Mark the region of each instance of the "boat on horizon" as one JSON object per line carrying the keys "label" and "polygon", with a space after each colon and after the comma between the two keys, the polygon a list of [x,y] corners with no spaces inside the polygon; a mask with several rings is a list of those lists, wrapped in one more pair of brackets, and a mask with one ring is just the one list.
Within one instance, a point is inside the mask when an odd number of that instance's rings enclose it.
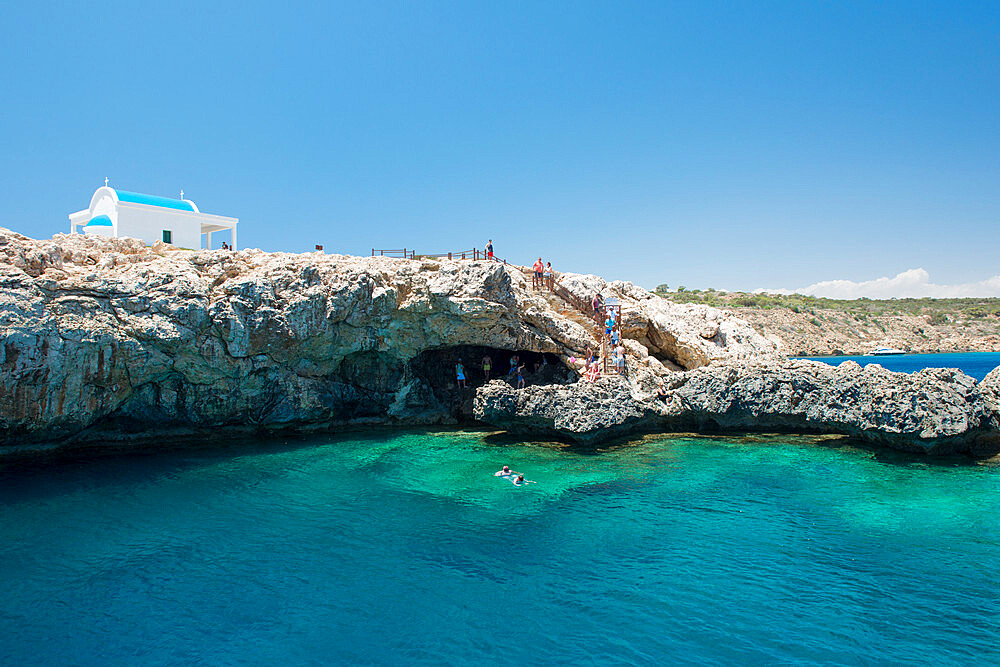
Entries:
{"label": "boat on horizon", "polygon": [[906,354],[906,352],[902,350],[894,348],[886,347],[879,347],[869,353],[869,355],[874,356],[895,355],[899,355]]}

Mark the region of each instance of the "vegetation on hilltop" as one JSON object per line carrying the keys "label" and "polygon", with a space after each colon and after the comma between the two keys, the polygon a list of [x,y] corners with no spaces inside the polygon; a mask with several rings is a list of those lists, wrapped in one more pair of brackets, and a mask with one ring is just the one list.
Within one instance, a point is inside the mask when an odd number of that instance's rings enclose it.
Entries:
{"label": "vegetation on hilltop", "polygon": [[931,324],[943,324],[950,321],[971,320],[992,317],[1000,318],[1000,298],[911,298],[882,300],[863,298],[851,300],[842,300],[796,294],[781,294],[730,292],[721,292],[713,289],[701,290],[680,287],[671,292],[666,285],[660,285],[654,291],[660,296],[677,303],[697,303],[727,308],[744,307],[762,309],[784,308],[796,313],[803,312],[813,314],[818,310],[842,312],[859,318],[904,315],[928,317]]}

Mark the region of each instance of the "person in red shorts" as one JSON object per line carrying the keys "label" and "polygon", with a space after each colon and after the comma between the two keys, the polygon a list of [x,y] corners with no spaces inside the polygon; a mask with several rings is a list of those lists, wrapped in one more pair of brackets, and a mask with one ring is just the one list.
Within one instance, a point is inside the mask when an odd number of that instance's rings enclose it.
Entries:
{"label": "person in red shorts", "polygon": [[485,248],[487,260],[492,260],[494,255],[492,240],[490,239],[487,244]]}

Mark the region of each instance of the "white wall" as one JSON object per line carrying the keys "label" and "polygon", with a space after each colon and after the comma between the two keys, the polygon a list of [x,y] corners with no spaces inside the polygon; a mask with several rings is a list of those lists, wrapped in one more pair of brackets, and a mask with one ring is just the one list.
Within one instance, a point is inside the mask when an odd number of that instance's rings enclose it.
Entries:
{"label": "white wall", "polygon": [[171,244],[179,248],[201,249],[201,221],[193,214],[160,207],[135,207],[119,204],[118,213],[117,236],[138,238],[150,245],[162,240],[162,230],[171,230]]}
{"label": "white wall", "polygon": [[96,235],[108,237],[114,237],[114,228],[109,226],[92,226],[88,227],[78,228],[86,235]]}
{"label": "white wall", "polygon": [[116,202],[109,192],[101,193],[100,197],[95,197],[96,201],[92,201],[90,216],[88,219],[101,215],[107,215],[114,225],[117,221],[117,209]]}

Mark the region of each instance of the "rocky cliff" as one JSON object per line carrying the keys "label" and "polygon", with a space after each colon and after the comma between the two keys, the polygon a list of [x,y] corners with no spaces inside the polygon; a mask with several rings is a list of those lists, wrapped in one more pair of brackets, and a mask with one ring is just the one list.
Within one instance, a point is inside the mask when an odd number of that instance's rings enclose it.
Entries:
{"label": "rocky cliff", "polygon": [[[901,447],[984,453],[993,446],[997,426],[996,405],[973,380],[954,372],[908,376],[846,366],[836,369],[783,359],[776,345],[732,313],[701,305],[672,304],[630,284],[568,274],[561,281],[571,293],[588,300],[596,292],[621,299],[630,377],[579,383],[580,357],[599,345],[589,316],[553,294],[533,291],[520,270],[494,262],[418,260],[236,251],[182,251],[161,243],[149,249],[136,240],[62,235],[39,242],[0,228],[0,446],[9,452],[20,448],[114,441],[151,441],[165,436],[278,429],[313,430],[360,424],[484,423],[584,440],[648,430],[783,428],[848,433]],[[484,384],[479,361],[489,355],[497,377],[514,354],[527,366],[529,388],[518,392],[506,381]],[[671,387],[667,403],[655,401],[651,392],[660,377]],[[470,378],[468,389],[456,387],[454,368],[461,358]]]}

